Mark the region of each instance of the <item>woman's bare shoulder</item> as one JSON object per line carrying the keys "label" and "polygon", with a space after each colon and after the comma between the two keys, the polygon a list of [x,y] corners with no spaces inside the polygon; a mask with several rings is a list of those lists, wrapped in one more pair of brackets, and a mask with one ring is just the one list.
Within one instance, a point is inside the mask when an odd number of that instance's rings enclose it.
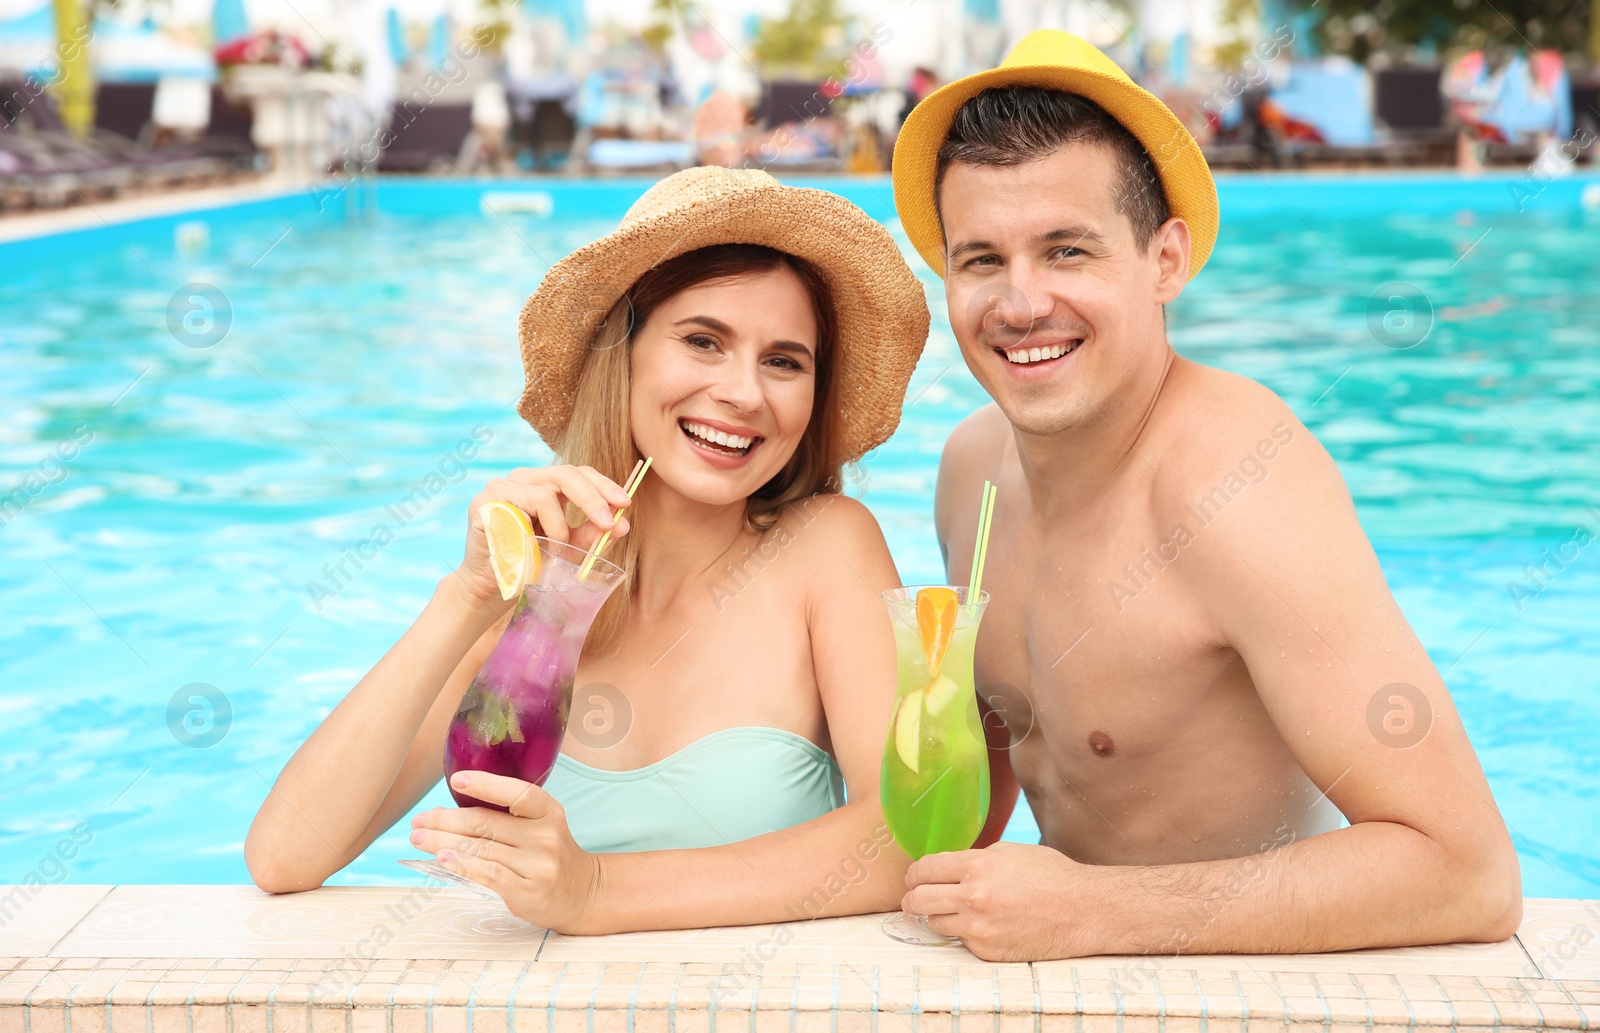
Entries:
{"label": "woman's bare shoulder", "polygon": [[850,496],[834,493],[819,493],[796,501],[786,506],[775,525],[767,534],[790,540],[786,544],[800,545],[808,553],[814,550],[853,552],[860,548],[885,547],[882,531],[875,517],[865,504]]}
{"label": "woman's bare shoulder", "polygon": [[879,523],[865,503],[842,494],[820,494],[790,505],[772,532],[789,561],[788,568],[808,585],[807,598],[814,603],[821,600],[837,602],[841,589],[864,589],[875,594],[898,584],[895,567]]}

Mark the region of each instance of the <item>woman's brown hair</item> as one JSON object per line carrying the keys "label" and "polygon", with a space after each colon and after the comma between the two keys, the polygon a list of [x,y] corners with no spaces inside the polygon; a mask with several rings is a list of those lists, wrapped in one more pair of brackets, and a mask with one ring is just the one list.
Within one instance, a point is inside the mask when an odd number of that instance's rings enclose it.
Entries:
{"label": "woman's brown hair", "polygon": [[[834,378],[837,323],[830,287],[813,264],[782,251],[755,244],[720,244],[686,252],[649,270],[612,306],[594,336],[576,388],[573,413],[558,450],[561,462],[591,467],[621,484],[639,457],[633,443],[629,418],[631,352],[634,336],[658,307],[686,289],[708,282],[787,268],[797,276],[810,299],[816,324],[815,393],[810,422],[788,464],[746,500],[746,525],[759,533],[772,528],[790,503],[821,493],[836,493],[841,489],[840,460],[836,453],[837,425]],[[600,611],[584,647],[601,654],[613,646],[631,605],[634,586],[632,576]],[[635,506],[628,512],[632,528],[606,556],[631,574],[637,569],[642,534],[648,533],[649,521]]]}

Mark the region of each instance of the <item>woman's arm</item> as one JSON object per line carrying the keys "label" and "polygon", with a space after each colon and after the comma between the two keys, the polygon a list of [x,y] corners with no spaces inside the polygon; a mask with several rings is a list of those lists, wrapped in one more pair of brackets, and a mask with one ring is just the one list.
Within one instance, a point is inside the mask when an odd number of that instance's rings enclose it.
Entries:
{"label": "woman's arm", "polygon": [[898,578],[877,522],[859,502],[836,495],[796,530],[784,557],[803,573],[813,661],[832,744],[848,788],[849,803],[812,821],[732,844],[707,848],[590,855],[572,841],[561,806],[538,786],[482,773],[457,773],[472,780],[472,796],[512,807],[511,815],[479,811],[430,814],[417,844],[502,896],[512,911],[532,923],[575,934],[765,923],[897,909],[909,860],[886,829],[879,801],[880,761],[894,699],[896,668],[893,638],[880,592],[898,586]]}
{"label": "woman's arm", "polygon": [[[274,893],[313,889],[346,865],[419,801],[441,777],[445,735],[458,703],[509,621],[512,606],[502,600],[491,568],[478,508],[491,500],[509,501],[531,515],[539,533],[584,547],[612,524],[610,503],[624,505],[628,498],[618,485],[588,468],[560,466],[538,469],[523,468],[490,482],[469,505],[465,550],[461,565],[441,581],[417,620],[302,745],[283,770],[253,822],[245,843],[245,861],[257,886]],[[581,528],[571,532],[564,517],[564,504],[570,500],[590,518]],[[625,519],[614,530],[626,534]]]}
{"label": "woman's arm", "polygon": [[453,573],[442,579],[416,621],[310,736],[284,768],[252,824],[245,843],[245,859],[255,884],[271,893],[313,889],[350,862],[418,802],[441,777],[445,733],[458,701],[502,631],[496,612],[473,601]]}

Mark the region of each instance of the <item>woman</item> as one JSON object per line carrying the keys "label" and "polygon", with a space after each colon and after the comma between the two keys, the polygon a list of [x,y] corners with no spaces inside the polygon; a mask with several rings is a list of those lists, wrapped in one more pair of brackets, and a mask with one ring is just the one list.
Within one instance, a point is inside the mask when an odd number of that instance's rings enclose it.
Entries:
{"label": "woman", "polygon": [[[585,548],[609,528],[616,542],[606,555],[630,574],[602,611],[584,646],[575,697],[619,695],[632,717],[611,736],[569,734],[545,788],[483,772],[457,772],[454,787],[511,809],[437,808],[413,819],[412,843],[502,896],[515,915],[568,934],[754,923],[897,908],[908,862],[885,831],[878,796],[880,755],[894,696],[895,650],[879,593],[899,582],[879,528],[864,506],[839,494],[841,469],[891,434],[930,320],[921,289],[888,234],[852,204],[822,191],[784,187],[762,172],[703,168],[668,176],[634,204],[615,233],[570,255],[551,270],[522,313],[521,346],[528,383],[518,409],[563,461],[491,481],[469,506],[465,556],[404,635],[292,757],[253,823],[244,851],[256,884],[275,893],[317,887],[410,810],[441,778],[445,733],[461,697],[510,618],[490,568],[478,507],[502,499],[528,512],[538,533]],[[654,460],[625,517],[612,517],[629,500],[618,483],[643,455]]]}

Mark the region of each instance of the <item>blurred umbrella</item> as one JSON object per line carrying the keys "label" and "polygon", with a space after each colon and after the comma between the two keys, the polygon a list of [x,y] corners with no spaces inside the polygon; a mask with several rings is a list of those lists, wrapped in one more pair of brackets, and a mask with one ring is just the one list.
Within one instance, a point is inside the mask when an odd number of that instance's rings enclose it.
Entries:
{"label": "blurred umbrella", "polygon": [[154,82],[168,75],[188,76],[211,81],[215,79],[216,64],[211,53],[172,38],[160,30],[120,23],[112,19],[100,18],[94,22],[94,67],[97,76],[104,80],[118,82]]}
{"label": "blurred umbrella", "polygon": [[524,0],[524,8],[531,17],[551,20],[561,25],[570,43],[581,43],[587,35],[587,24],[583,0]]}
{"label": "blurred umbrella", "polygon": [[1179,31],[1172,42],[1168,62],[1168,75],[1173,82],[1180,85],[1187,85],[1189,79],[1191,38],[1188,29]]}
{"label": "blurred umbrella", "polygon": [[406,39],[406,35],[396,8],[390,7],[387,12],[387,31],[391,56],[395,64],[403,67],[409,59],[410,52]]}
{"label": "blurred umbrella", "polygon": [[212,22],[213,30],[213,46],[220,46],[249,35],[250,28],[242,0],[215,0]]}
{"label": "blurred umbrella", "polygon": [[358,45],[363,103],[370,118],[381,119],[389,112],[398,89],[398,69],[394,61],[388,29],[388,20],[392,12],[386,0],[355,0],[347,9]]}
{"label": "blurred umbrella", "polygon": [[36,7],[24,14],[0,20],[0,67],[16,70],[24,74],[48,80],[57,73],[55,50],[56,37],[55,16],[50,0],[41,0]]}

